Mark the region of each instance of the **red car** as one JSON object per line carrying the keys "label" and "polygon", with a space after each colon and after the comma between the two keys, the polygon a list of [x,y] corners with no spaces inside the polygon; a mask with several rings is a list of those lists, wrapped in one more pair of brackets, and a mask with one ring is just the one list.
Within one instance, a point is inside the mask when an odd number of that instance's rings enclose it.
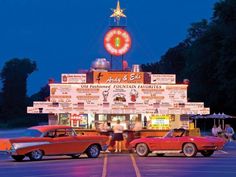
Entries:
{"label": "red car", "polygon": [[197,152],[200,152],[203,156],[207,157],[211,156],[214,152],[214,151],[222,149],[225,143],[225,140],[221,138],[210,136],[203,137],[195,136],[189,136],[189,131],[184,129],[173,129],[168,132],[165,136],[161,137],[149,137],[136,139],[130,142],[129,146],[131,146],[129,148],[135,150],[138,155],[143,157],[148,155],[150,153],[155,153],[160,156],[164,156],[162,155],[169,153],[182,153],[186,156],[188,157],[192,157],[196,156]]}
{"label": "red car", "polygon": [[87,136],[85,135],[77,136],[74,130],[70,126],[56,125],[47,125],[43,126],[38,126],[32,127],[27,129],[22,137],[9,139],[0,139],[0,151],[5,151],[9,153],[14,160],[18,161],[22,161],[25,157],[29,157],[30,160],[41,160],[43,156],[60,155],[67,155],[73,158],[79,158],[80,154],[84,153],[91,158],[95,158],[99,156],[101,150],[105,150],[107,146],[106,147],[106,142],[108,138],[105,136]]}

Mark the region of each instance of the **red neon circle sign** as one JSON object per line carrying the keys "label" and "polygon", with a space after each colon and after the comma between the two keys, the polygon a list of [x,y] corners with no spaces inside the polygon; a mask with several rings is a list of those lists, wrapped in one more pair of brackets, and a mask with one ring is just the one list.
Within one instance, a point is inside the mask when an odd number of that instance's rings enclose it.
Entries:
{"label": "red neon circle sign", "polygon": [[104,46],[107,51],[112,55],[119,56],[123,55],[128,52],[131,46],[131,38],[128,32],[120,28],[114,28],[110,30],[109,30],[106,34],[104,38]]}

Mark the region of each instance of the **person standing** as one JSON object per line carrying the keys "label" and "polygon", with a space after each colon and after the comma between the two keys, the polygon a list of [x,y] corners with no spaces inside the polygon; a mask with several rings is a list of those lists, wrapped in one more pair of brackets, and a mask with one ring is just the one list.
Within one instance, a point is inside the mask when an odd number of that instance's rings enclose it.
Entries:
{"label": "person standing", "polygon": [[221,127],[221,124],[219,124],[217,128],[218,128],[218,136],[221,137],[223,136],[223,131]]}
{"label": "person standing", "polygon": [[121,152],[122,144],[123,139],[124,141],[123,136],[123,132],[124,128],[121,124],[120,126],[120,120],[118,119],[116,124],[115,124],[113,128],[114,134],[115,148],[115,152],[119,152],[117,151]]}
{"label": "person standing", "polygon": [[141,121],[137,118],[136,118],[134,126],[132,130],[134,131],[134,137],[136,138],[140,138],[140,130],[142,130],[142,125]]}
{"label": "person standing", "polygon": [[212,135],[214,136],[218,136],[218,127],[214,124],[212,128]]}
{"label": "person standing", "polygon": [[225,134],[228,140],[231,141],[234,139],[232,138],[234,134],[234,129],[229,125],[231,124],[226,124],[225,129]]}
{"label": "person standing", "polygon": [[137,118],[135,120],[134,128],[133,126],[133,131],[138,131],[142,130],[142,125],[141,121]]}
{"label": "person standing", "polygon": [[113,136],[110,136],[108,131],[110,130],[110,127],[109,127],[107,122],[104,122],[99,125],[100,135],[103,135],[108,136],[108,139],[106,143],[106,148],[105,152],[109,153],[110,152],[108,148],[109,148],[112,137]]}

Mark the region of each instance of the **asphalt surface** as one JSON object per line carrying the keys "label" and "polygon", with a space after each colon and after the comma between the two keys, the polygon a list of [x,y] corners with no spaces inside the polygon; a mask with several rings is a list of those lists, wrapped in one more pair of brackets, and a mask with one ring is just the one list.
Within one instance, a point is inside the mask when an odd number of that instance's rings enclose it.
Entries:
{"label": "asphalt surface", "polygon": [[[72,159],[66,156],[60,156],[44,157],[42,161],[32,162],[27,158],[22,162],[16,162],[7,155],[5,154],[0,154],[0,177],[197,177],[201,176],[212,177],[236,177],[236,142],[230,142],[225,145],[224,151],[217,151],[210,157],[204,157],[199,154],[194,158],[187,158],[182,155],[177,154],[173,156],[168,155],[163,157],[156,157],[153,153],[148,157],[139,157],[135,154],[123,153],[104,153],[100,154],[99,158],[94,159],[90,159],[83,155],[78,159]],[[0,130],[0,139],[2,134]],[[19,133],[18,129],[17,133]]]}

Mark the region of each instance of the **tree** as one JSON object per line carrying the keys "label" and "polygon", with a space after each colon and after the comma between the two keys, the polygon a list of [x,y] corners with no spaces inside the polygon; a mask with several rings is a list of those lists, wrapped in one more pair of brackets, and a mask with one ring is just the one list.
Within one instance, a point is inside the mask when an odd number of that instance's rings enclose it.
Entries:
{"label": "tree", "polygon": [[27,79],[31,73],[35,71],[37,68],[36,62],[26,58],[22,59],[15,58],[6,62],[0,74],[1,78],[3,82],[2,94],[3,98],[3,107],[2,105],[3,119],[4,117],[6,122],[7,121],[18,116],[22,116],[26,114],[27,98],[27,88],[26,83],[27,85]]}
{"label": "tree", "polygon": [[185,55],[185,51],[188,49],[189,45],[189,44],[184,41],[182,42],[181,42],[176,46],[172,48],[168,49],[168,51],[162,56],[160,61],[159,62],[160,73],[175,74],[176,74],[178,83],[180,80],[181,82],[180,76],[182,71],[185,66],[186,59]]}
{"label": "tree", "polygon": [[191,81],[191,83],[189,91],[189,95],[192,101],[204,101],[206,104],[206,106],[211,106],[211,108],[215,107],[216,102],[218,104],[217,98],[218,90],[217,91],[218,85],[218,78],[214,76],[217,71],[216,63],[218,63],[220,54],[221,44],[220,42],[222,38],[220,32],[214,27],[207,29],[205,34],[192,43],[191,47],[186,51],[187,60],[186,61],[186,65],[183,75]]}
{"label": "tree", "polygon": [[45,86],[41,87],[40,91],[32,95],[30,98],[32,102],[35,101],[49,101],[50,99],[50,86],[48,86],[56,81],[52,78],[51,77],[48,81],[48,82]]}
{"label": "tree", "polygon": [[233,22],[235,22],[236,15],[235,11],[236,7],[236,1],[234,0],[222,0],[218,2],[217,2],[214,7],[213,17],[213,21],[222,23],[229,24]]}
{"label": "tree", "polygon": [[[158,68],[160,73],[173,73],[177,74],[177,80],[188,78],[191,83],[189,89],[188,95],[192,101],[203,101],[207,107],[210,107],[212,112],[224,112],[235,115],[236,113],[235,107],[236,103],[236,71],[235,73],[236,64],[236,0],[221,0],[215,4],[212,20],[209,24],[206,20],[201,20],[200,22],[192,23],[188,31],[187,38],[176,46],[168,50],[158,63]],[[150,67],[146,69],[152,69]]]}
{"label": "tree", "polygon": [[219,62],[216,65],[217,71],[214,76],[217,77],[219,81],[218,89],[221,94],[218,96],[221,98],[220,103],[219,109],[226,112],[230,114],[236,114],[234,106],[236,103],[236,76],[235,72],[236,62],[236,24],[236,0],[225,0],[219,2],[215,4],[213,16],[213,21],[220,31],[222,36],[222,40],[220,41],[222,45],[220,52]]}
{"label": "tree", "polygon": [[236,114],[234,107],[236,103],[236,75],[234,71],[236,66],[236,19],[236,0],[225,0],[219,2],[215,4],[212,22],[206,26],[205,32],[192,42],[191,46],[187,52],[187,57],[186,66],[184,72],[191,81],[191,87],[189,94],[193,101],[198,101],[200,100],[205,102],[207,106],[210,106],[212,112],[226,112],[229,114]]}
{"label": "tree", "polygon": [[159,73],[159,63],[157,62],[153,63],[151,63],[143,64],[141,65],[142,71],[146,72]]}
{"label": "tree", "polygon": [[190,28],[188,30],[187,40],[191,43],[195,41],[204,35],[205,31],[206,32],[208,28],[208,21],[206,19],[202,19],[200,22],[192,23]]}

